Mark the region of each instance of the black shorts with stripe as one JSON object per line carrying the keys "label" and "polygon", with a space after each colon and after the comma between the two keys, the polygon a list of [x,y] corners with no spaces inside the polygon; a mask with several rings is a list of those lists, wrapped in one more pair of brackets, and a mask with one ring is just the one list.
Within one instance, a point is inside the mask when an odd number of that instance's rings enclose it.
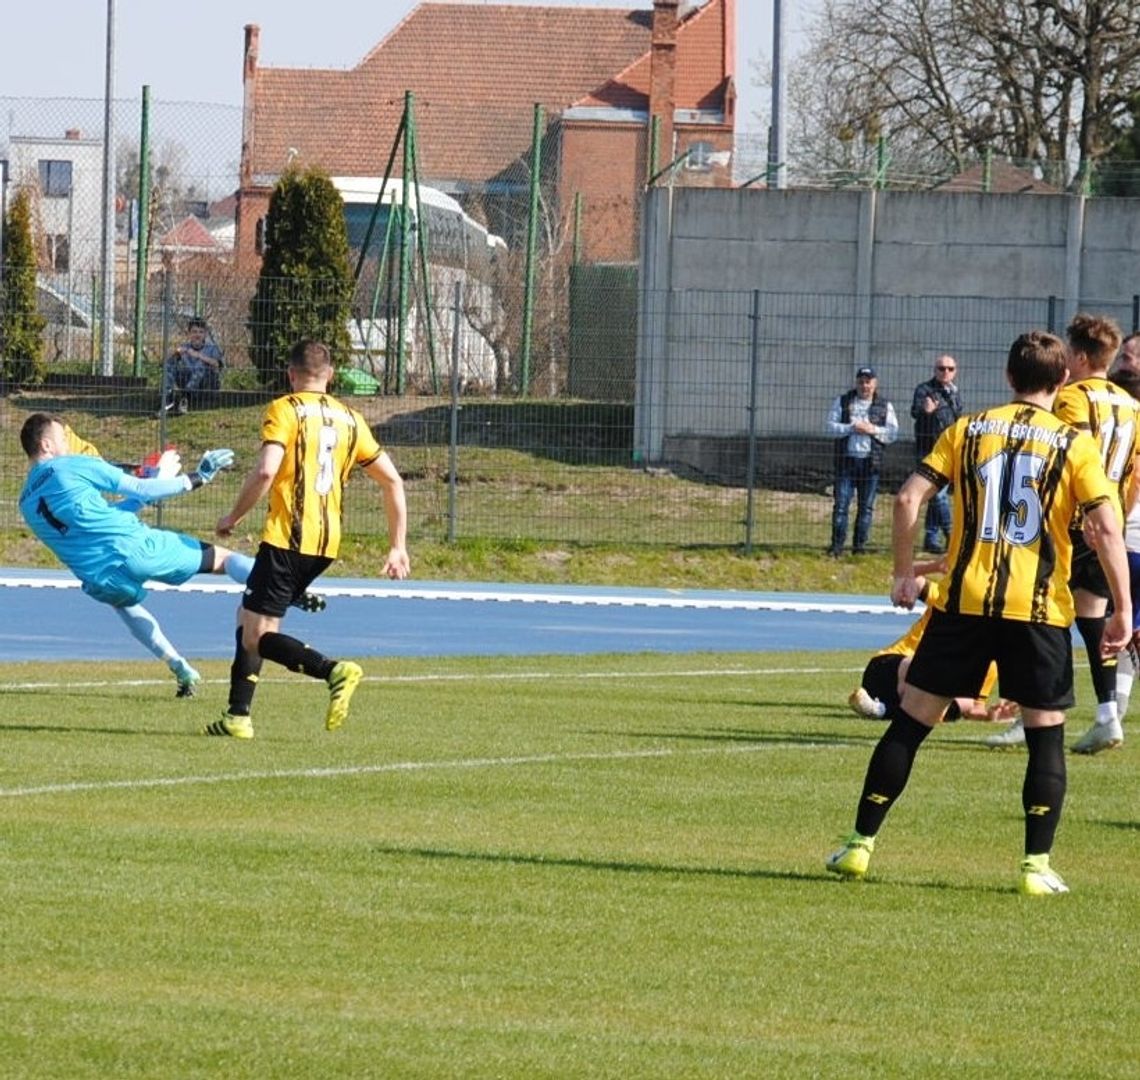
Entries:
{"label": "black shorts with stripe", "polygon": [[1103,569],[1095,552],[1087,545],[1081,532],[1071,530],[1070,535],[1072,543],[1072,561],[1069,585],[1071,589],[1081,589],[1106,600],[1112,598]]}
{"label": "black shorts with stripe", "polygon": [[333,558],[304,554],[261,542],[243,594],[242,607],[255,613],[279,618],[285,615],[290,605],[301,597],[316,578],[334,562]]}
{"label": "black shorts with stripe", "polygon": [[1000,695],[1033,710],[1065,710],[1074,704],[1071,634],[1069,628],[983,616],[956,614],[934,610],[917,648],[905,679],[907,683],[934,695],[948,698],[978,692],[991,662],[998,663]]}

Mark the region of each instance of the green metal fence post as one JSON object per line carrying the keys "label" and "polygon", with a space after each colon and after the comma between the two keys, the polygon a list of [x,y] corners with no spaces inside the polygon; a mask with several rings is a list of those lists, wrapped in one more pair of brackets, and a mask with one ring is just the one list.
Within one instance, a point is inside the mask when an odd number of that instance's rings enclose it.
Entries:
{"label": "green metal fence post", "polygon": [[750,340],[750,367],[748,421],[747,470],[747,499],[745,529],[745,555],[751,555],[753,548],[755,487],[755,475],[757,452],[757,410],[759,347],[760,295],[759,289],[752,292]]}
{"label": "green metal fence post", "polygon": [[575,266],[581,264],[582,244],[582,220],[583,200],[581,192],[576,192],[574,198],[573,236],[572,261]]}
{"label": "green metal fence post", "polygon": [[541,168],[543,109],[540,103],[535,103],[534,112],[531,157],[530,195],[527,232],[527,244],[524,295],[523,325],[521,351],[520,394],[525,397],[529,392],[534,308],[535,298],[536,259]]}
{"label": "green metal fence post", "polygon": [[457,494],[458,472],[457,450],[458,440],[460,336],[463,319],[463,281],[457,278],[454,285],[452,345],[451,354],[450,402],[448,461],[448,542],[454,544],[457,534]]}
{"label": "green metal fence post", "polygon": [[138,208],[138,227],[136,263],[134,330],[133,338],[134,358],[133,372],[136,377],[143,376],[143,368],[148,262],[150,186],[149,133],[150,85],[143,85],[142,92],[139,161]]}
{"label": "green metal fence post", "polygon": [[406,136],[412,147],[411,158],[417,213],[417,224],[415,244],[418,255],[418,262],[423,300],[424,324],[426,329],[430,376],[433,395],[439,393],[439,381],[436,361],[435,338],[432,317],[433,313],[430,276],[428,272],[427,258],[429,243],[429,235],[427,223],[427,215],[421,212],[421,193],[418,168],[418,150],[415,124],[410,122]]}
{"label": "green metal fence post", "polygon": [[406,341],[408,297],[412,264],[409,252],[411,242],[410,199],[410,187],[412,172],[412,141],[408,137],[408,132],[413,121],[413,92],[405,91],[405,115],[402,182],[402,213],[400,243],[396,372],[396,394],[403,395],[406,387]]}
{"label": "green metal fence post", "polygon": [[647,186],[651,185],[654,178],[658,172],[660,129],[660,116],[654,115],[650,120],[646,161],[646,168]]}

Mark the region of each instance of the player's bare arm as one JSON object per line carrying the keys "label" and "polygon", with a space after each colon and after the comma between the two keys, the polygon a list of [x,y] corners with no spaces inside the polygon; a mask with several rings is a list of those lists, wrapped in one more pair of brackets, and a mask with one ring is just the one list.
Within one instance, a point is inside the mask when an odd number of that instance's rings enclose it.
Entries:
{"label": "player's bare arm", "polygon": [[1105,627],[1101,648],[1103,655],[1113,655],[1127,646],[1132,638],[1132,620],[1130,582],[1126,550],[1120,525],[1114,505],[1106,500],[1086,512],[1084,529],[1104,571],[1107,583],[1112,594],[1113,608]]}
{"label": "player's bare arm", "polygon": [[384,505],[388,525],[390,549],[382,571],[388,578],[405,579],[410,573],[410,562],[406,545],[407,514],[405,490],[402,479],[387,453],[383,451],[375,460],[365,467],[365,472],[382,488]]}
{"label": "player's bare arm", "polygon": [[919,594],[919,586],[916,579],[914,563],[914,547],[920,515],[924,504],[936,493],[937,487],[922,475],[916,473],[911,475],[903,485],[895,499],[892,526],[894,565],[891,599],[896,605],[909,609],[913,608]]}
{"label": "player's bare arm", "polygon": [[215,529],[218,536],[229,536],[237,526],[260,501],[268,491],[284,457],[284,447],[277,443],[264,443],[257,461],[248,474],[230,512],[218,520]]}

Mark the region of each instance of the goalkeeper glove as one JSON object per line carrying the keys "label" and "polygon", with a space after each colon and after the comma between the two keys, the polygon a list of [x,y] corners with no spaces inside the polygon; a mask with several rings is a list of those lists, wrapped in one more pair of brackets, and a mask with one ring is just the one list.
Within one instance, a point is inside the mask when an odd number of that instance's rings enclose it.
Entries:
{"label": "goalkeeper glove", "polygon": [[191,486],[195,488],[212,481],[220,470],[229,468],[233,465],[235,457],[233,449],[214,449],[204,453],[195,471],[190,474]]}

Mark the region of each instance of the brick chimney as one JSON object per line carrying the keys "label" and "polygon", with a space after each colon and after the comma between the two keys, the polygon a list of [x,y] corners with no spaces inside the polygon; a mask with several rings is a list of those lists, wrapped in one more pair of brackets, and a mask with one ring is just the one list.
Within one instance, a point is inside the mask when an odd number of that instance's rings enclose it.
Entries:
{"label": "brick chimney", "polygon": [[251,179],[252,167],[250,152],[252,148],[255,104],[255,81],[258,65],[260,30],[257,24],[247,24],[244,28],[243,73],[243,123],[240,177],[242,184],[247,183]]}
{"label": "brick chimney", "polygon": [[256,76],[258,63],[260,30],[257,24],[247,24],[244,28],[242,137],[239,170],[239,182],[235,210],[235,256],[239,269],[256,262],[255,237],[258,219],[263,212],[267,197],[262,193],[252,193],[253,173],[252,154],[256,108]]}
{"label": "brick chimney", "polygon": [[650,117],[657,117],[659,122],[658,168],[668,164],[673,158],[673,123],[675,106],[676,46],[679,0],[654,0],[652,23],[649,109]]}

